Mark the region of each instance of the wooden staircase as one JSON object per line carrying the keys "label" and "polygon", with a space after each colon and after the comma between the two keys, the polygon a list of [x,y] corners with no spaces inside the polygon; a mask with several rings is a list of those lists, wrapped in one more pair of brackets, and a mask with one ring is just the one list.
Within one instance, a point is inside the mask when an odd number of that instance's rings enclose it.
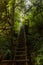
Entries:
{"label": "wooden staircase", "polygon": [[29,58],[28,60],[27,57],[27,47],[25,43],[24,42],[23,40],[20,44],[19,42],[15,47],[15,52],[14,59],[15,61],[14,65],[28,65]]}
{"label": "wooden staircase", "polygon": [[29,60],[27,54],[27,48],[26,41],[26,37],[25,30],[23,28],[22,31],[19,36],[18,41],[18,42],[15,47],[15,53],[14,57],[15,63],[14,65],[28,65]]}

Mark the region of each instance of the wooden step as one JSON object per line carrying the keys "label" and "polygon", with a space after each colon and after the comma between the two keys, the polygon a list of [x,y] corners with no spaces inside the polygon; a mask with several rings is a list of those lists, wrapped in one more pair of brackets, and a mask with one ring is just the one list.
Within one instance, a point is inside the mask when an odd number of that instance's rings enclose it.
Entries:
{"label": "wooden step", "polygon": [[20,48],[24,47],[25,49],[25,46],[23,45],[20,46],[19,44],[17,47]]}
{"label": "wooden step", "polygon": [[14,55],[17,56],[27,56],[25,55],[21,55],[23,54],[19,55]]}
{"label": "wooden step", "polygon": [[21,48],[20,49],[18,48],[15,50],[20,51],[25,51],[25,49]]}
{"label": "wooden step", "polygon": [[24,53],[26,52],[24,51],[20,51],[22,50],[18,51],[16,49],[16,52],[21,53],[25,52]]}
{"label": "wooden step", "polygon": [[25,54],[25,51],[16,51],[17,56],[18,55],[23,54]]}
{"label": "wooden step", "polygon": [[22,62],[29,61],[29,59],[25,60],[27,59],[22,59],[18,60],[4,60],[0,61],[3,63],[10,62]]}
{"label": "wooden step", "polygon": [[18,59],[18,60],[23,59],[25,59],[25,56],[15,56],[15,60]]}
{"label": "wooden step", "polygon": [[16,47],[16,49],[25,49],[24,45],[23,47]]}
{"label": "wooden step", "polygon": [[26,62],[24,61],[20,62],[16,62],[16,64],[14,65],[26,65]]}

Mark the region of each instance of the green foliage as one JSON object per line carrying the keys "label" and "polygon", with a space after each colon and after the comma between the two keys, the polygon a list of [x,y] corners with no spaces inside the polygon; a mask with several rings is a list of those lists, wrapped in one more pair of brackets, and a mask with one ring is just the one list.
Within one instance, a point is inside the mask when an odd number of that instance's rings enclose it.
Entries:
{"label": "green foliage", "polygon": [[[14,44],[18,43],[15,41],[19,41],[17,39],[18,38],[17,35],[20,34],[20,30],[22,34],[21,28],[22,29],[25,25],[28,27],[23,28],[27,30],[25,30],[26,34],[26,39],[28,43],[29,46],[27,47],[31,46],[29,47],[33,47],[30,49],[32,50],[28,49],[31,53],[30,53],[31,55],[33,51],[33,54],[35,51],[35,57],[33,55],[32,60],[33,58],[33,56],[36,62],[35,65],[38,65],[36,64],[41,65],[43,64],[41,64],[42,62],[40,61],[43,61],[43,1],[41,4],[41,2],[38,4],[37,5],[38,0],[36,3],[36,0],[31,1],[33,0],[30,1],[34,4],[33,5],[32,8],[28,10],[28,11],[27,13],[26,4],[25,6],[26,2],[23,0],[0,0],[0,53],[5,53],[7,56],[8,53],[12,55],[9,57],[12,57],[13,44]],[[27,32],[28,30],[28,34]],[[16,38],[15,37],[16,35]]]}

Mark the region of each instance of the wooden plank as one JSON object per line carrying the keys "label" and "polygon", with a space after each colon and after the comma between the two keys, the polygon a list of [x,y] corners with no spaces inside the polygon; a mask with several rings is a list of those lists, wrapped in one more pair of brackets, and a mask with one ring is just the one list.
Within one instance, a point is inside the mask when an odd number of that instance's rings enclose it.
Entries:
{"label": "wooden plank", "polygon": [[1,63],[12,63],[17,61],[19,62],[22,61],[20,62],[25,61],[29,61],[29,59],[25,60],[26,59],[22,60],[24,59],[20,60],[2,60]]}

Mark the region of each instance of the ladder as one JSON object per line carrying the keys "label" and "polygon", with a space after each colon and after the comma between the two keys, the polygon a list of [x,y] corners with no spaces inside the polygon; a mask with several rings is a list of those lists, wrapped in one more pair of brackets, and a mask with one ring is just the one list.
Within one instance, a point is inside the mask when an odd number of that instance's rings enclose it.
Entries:
{"label": "ladder", "polygon": [[[24,32],[20,35],[20,38],[19,38],[19,43],[16,44],[16,46],[15,46],[15,55],[14,55],[14,60],[15,60],[15,62],[14,65],[28,65],[29,59],[28,59],[28,55],[27,55],[27,45],[26,45],[26,39],[25,38],[27,38],[25,37],[25,32]],[[23,36],[22,35],[23,35]],[[22,41],[21,41],[22,40]],[[25,41],[24,41],[25,40]]]}
{"label": "ladder", "polygon": [[27,55],[26,51],[27,53],[26,49],[26,45],[22,43],[18,43],[18,44],[15,48],[15,59],[14,57],[15,62],[14,65],[28,65],[28,63],[29,59],[27,59]]}

